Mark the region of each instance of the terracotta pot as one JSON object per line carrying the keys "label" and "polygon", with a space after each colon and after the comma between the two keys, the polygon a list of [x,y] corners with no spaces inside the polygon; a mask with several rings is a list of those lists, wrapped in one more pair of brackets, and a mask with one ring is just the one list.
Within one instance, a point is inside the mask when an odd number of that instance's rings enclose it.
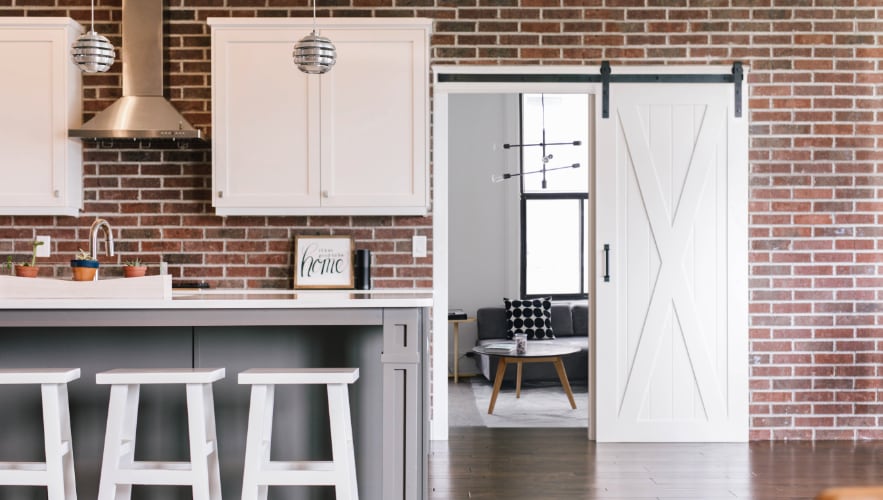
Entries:
{"label": "terracotta pot", "polygon": [[39,272],[39,268],[36,266],[27,266],[16,264],[15,267],[15,275],[21,277],[35,278]]}
{"label": "terracotta pot", "polygon": [[96,260],[87,260],[75,259],[71,261],[71,265],[74,281],[93,281],[100,263]]}
{"label": "terracotta pot", "polygon": [[124,276],[127,278],[143,277],[146,273],[147,268],[146,264],[141,266],[123,266]]}

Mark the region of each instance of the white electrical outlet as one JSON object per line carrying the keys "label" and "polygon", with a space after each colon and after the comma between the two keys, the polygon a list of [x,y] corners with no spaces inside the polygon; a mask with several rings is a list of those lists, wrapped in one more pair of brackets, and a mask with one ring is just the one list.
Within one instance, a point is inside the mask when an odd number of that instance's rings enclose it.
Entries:
{"label": "white electrical outlet", "polygon": [[43,244],[37,247],[36,253],[36,257],[50,257],[51,253],[50,248],[50,236],[47,235],[43,236],[36,236],[36,241],[42,241]]}
{"label": "white electrical outlet", "polygon": [[427,236],[414,236],[412,239],[412,256],[419,258],[427,256]]}

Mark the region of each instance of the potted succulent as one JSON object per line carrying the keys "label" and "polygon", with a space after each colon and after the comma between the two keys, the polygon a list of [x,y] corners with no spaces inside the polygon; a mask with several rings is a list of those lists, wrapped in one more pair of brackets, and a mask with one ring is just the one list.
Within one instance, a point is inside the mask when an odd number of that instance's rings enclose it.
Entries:
{"label": "potted succulent", "polygon": [[86,251],[80,248],[79,251],[70,263],[73,273],[73,279],[76,281],[90,281],[94,280],[99,266],[98,260],[92,259],[91,255]]}
{"label": "potted succulent", "polygon": [[26,262],[21,264],[14,264],[11,256],[7,256],[7,262],[6,266],[10,270],[14,268],[14,272],[15,276],[33,278],[37,276],[39,269],[36,265],[36,257],[37,247],[43,244],[43,241],[34,240],[32,244],[32,254],[30,262]]}
{"label": "potted succulent", "polygon": [[146,274],[147,266],[142,263],[139,258],[134,259],[125,261],[123,269],[125,278],[143,277]]}

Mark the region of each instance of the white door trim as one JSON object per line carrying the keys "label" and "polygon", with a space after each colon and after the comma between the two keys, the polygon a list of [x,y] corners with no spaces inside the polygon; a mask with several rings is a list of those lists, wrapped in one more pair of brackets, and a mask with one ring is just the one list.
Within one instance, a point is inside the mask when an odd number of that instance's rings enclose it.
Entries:
{"label": "white door trim", "polygon": [[[448,440],[448,393],[447,389],[448,339],[448,325],[447,321],[448,299],[449,245],[448,212],[449,207],[448,164],[448,107],[450,94],[549,93],[587,93],[594,102],[595,117],[600,116],[600,83],[514,82],[438,82],[438,76],[444,74],[502,74],[525,75],[574,74],[599,74],[599,66],[433,66],[433,116],[432,137],[433,165],[433,295],[431,385],[432,405],[430,424],[430,439],[435,440]],[[590,340],[588,385],[590,394],[595,394],[594,366],[595,336],[593,307],[590,301],[589,333]],[[594,400],[590,397],[587,410],[589,418],[588,437],[593,440],[595,429]],[[595,137],[591,137],[593,161],[597,165],[597,152],[594,146]],[[594,176],[590,169],[589,190],[594,193]],[[591,195],[589,201],[590,211],[594,215],[594,201]],[[590,235],[590,247],[594,247],[594,231]],[[594,298],[594,280],[589,295]],[[594,259],[590,258],[588,264],[594,267]],[[589,276],[594,276],[594,269],[590,269]]]}

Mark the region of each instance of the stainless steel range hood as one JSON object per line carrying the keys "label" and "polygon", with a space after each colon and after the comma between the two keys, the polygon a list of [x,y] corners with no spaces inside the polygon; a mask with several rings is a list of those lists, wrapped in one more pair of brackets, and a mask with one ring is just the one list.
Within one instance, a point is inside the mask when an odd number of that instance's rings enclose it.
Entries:
{"label": "stainless steel range hood", "polygon": [[163,97],[163,0],[122,0],[122,74],[123,96],[106,109],[100,112],[80,128],[69,130],[69,137],[97,138],[200,138],[201,134]]}

